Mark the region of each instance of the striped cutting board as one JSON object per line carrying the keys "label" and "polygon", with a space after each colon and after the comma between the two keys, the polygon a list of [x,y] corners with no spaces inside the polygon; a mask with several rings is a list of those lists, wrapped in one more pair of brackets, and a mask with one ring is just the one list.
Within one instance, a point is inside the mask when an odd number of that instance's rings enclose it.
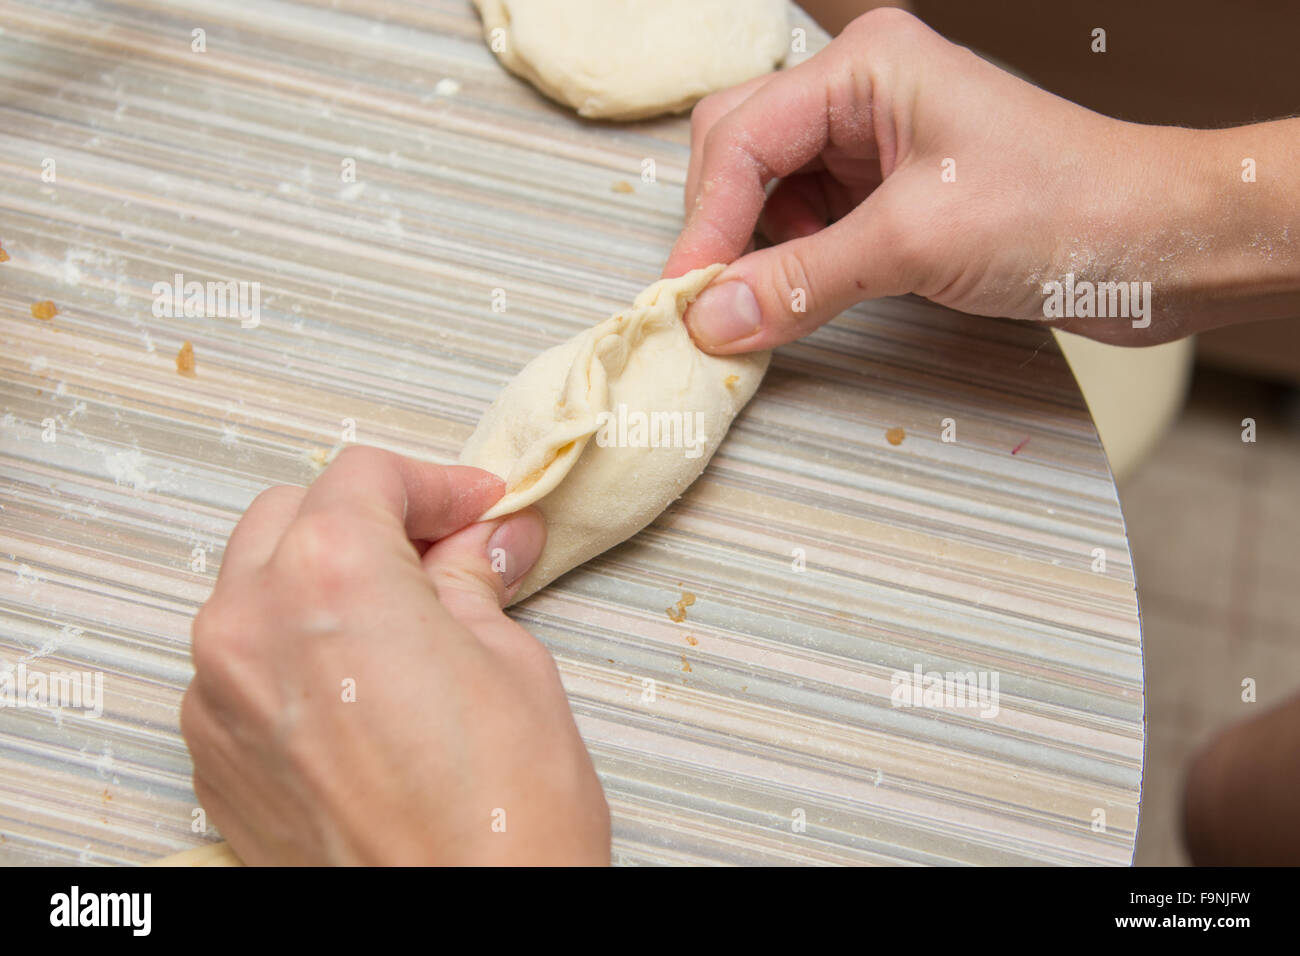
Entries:
{"label": "striped cutting board", "polygon": [[[88,672],[102,678],[102,713],[0,706],[0,863],[138,863],[219,837],[193,831],[195,803],[176,711],[189,676],[188,621],[213,584],[227,534],[254,494],[273,483],[307,483],[345,440],[451,462],[485,406],[531,356],[618,309],[655,277],[679,226],[689,130],[681,117],[621,126],[581,121],[505,73],[485,48],[469,0],[230,0],[0,1],[0,318],[0,673]],[[865,305],[777,355],[767,379],[702,479],[649,529],[516,608],[516,617],[552,649],[614,810],[616,863],[1129,863],[1137,824],[1143,752],[1143,666],[1133,574],[1115,487],[1079,391],[1047,331],[900,299]],[[261,320],[153,315],[154,283],[184,280],[258,283]],[[192,342],[194,374],[177,372],[177,351]],[[31,306],[48,300],[57,314],[36,319]]]}

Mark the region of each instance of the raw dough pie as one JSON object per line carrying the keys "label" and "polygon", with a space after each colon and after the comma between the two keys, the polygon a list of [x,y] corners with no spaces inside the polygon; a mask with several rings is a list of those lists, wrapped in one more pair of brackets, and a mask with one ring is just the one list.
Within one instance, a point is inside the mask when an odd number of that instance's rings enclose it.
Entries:
{"label": "raw dough pie", "polygon": [[585,117],[627,120],[686,110],[702,96],[769,72],[784,59],[790,40],[787,0],[474,0],[482,17],[486,41],[503,65],[550,97],[569,106]]}
{"label": "raw dough pie", "polygon": [[459,462],[489,470],[508,482],[505,496],[481,517],[484,521],[536,504],[547,520],[548,538],[543,553],[514,598],[520,601],[567,571],[628,538],[651,522],[696,479],[716,450],[733,419],[757,389],[770,359],[767,352],[721,357],[707,355],[694,345],[681,318],[687,306],[725,267],[719,263],[674,279],[661,280],[644,289],[631,307],[536,357],[509,383],[484,416],[462,451]]}

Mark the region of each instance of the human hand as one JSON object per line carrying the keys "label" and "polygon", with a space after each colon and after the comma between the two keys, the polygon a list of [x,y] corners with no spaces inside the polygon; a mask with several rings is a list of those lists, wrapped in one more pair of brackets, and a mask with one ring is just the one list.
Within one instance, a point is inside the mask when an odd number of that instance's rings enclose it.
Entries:
{"label": "human hand", "polygon": [[[1300,304],[1300,246],[1291,235],[1279,186],[1241,182],[1241,156],[1260,157],[1261,168],[1287,169],[1299,126],[1274,123],[1221,132],[1135,125],[1104,117],[1029,85],[942,38],[907,13],[882,8],[860,16],[821,53],[797,67],[706,97],[692,115],[692,151],[685,192],[687,221],[663,272],[670,277],[711,262],[732,263],[688,311],[685,318],[699,347],[719,355],[769,348],[803,336],[861,300],[910,292],[972,314],[1034,319],[1106,342],[1152,345],[1213,325],[1284,313]],[[1070,274],[1076,281],[1150,283],[1147,316],[1044,319],[1044,285]],[[756,226],[775,245],[745,254]],[[779,179],[769,198],[764,187]]]}
{"label": "human hand", "polygon": [[183,701],[180,724],[194,760],[194,789],[201,803],[240,858],[249,864],[608,864],[610,849],[609,817],[602,789],[574,722],[554,663],[544,646],[500,610],[542,549],[546,533],[540,514],[531,509],[491,522],[471,523],[502,495],[505,483],[478,468],[432,466],[373,448],[347,448],[310,488],[275,487],[257,496],[231,536],[213,594],[194,619],[192,652],[196,673]]}

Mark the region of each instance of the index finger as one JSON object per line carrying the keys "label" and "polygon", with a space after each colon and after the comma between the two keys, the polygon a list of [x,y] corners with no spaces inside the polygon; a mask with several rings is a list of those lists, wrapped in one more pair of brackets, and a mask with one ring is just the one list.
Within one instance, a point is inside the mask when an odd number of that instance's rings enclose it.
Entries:
{"label": "index finger", "polygon": [[776,74],[767,74],[709,95],[696,104],[690,115],[691,139],[691,150],[684,190],[684,211],[688,214],[694,208],[698,186],[703,147],[709,133],[717,122],[764,85],[771,81]]}
{"label": "index finger", "polygon": [[753,234],[766,199],[765,186],[774,179],[794,174],[819,156],[831,140],[833,129],[870,138],[870,118],[855,115],[862,101],[856,71],[841,69],[841,57],[833,44],[818,55],[761,85],[712,126],[699,153],[699,165],[695,175],[696,199],[662,273],[668,278],[717,262],[729,263],[742,255]]}
{"label": "index finger", "polygon": [[361,445],[345,448],[308,490],[298,510],[298,517],[320,511],[336,509],[401,526],[409,539],[439,539],[473,522],[504,494],[505,482],[489,472],[468,466],[441,466],[409,458],[381,449]]}

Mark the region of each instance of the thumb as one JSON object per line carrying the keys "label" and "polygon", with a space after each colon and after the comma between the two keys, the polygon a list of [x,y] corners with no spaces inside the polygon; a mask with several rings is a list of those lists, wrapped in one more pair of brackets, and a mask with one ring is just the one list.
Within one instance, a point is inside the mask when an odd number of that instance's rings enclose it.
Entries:
{"label": "thumb", "polygon": [[433,544],[422,557],[422,563],[438,594],[438,599],[453,617],[473,631],[508,621],[502,611],[540,555],[546,540],[545,520],[535,508],[528,508],[496,520],[473,524]]}
{"label": "thumb", "polygon": [[843,219],[812,234],[744,255],[735,261],[706,288],[685,313],[685,321],[699,348],[714,354],[730,354],[769,349],[804,336],[862,300],[909,292],[900,249],[898,219],[890,213],[882,186]]}

